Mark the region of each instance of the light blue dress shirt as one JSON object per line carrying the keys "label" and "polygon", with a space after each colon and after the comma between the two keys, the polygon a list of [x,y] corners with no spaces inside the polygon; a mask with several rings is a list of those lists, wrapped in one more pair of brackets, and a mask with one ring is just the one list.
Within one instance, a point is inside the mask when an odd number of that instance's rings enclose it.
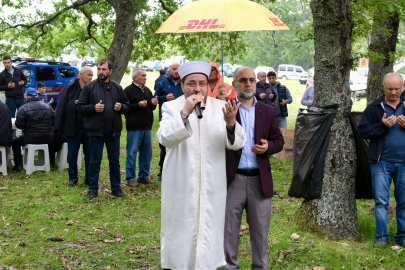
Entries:
{"label": "light blue dress shirt", "polygon": [[[242,149],[242,155],[237,169],[257,169],[258,167],[257,161],[256,154],[252,152],[251,148],[255,145],[255,109],[257,101],[255,97],[254,105],[248,109],[241,103],[239,110],[241,120],[241,124],[246,134],[246,142]],[[238,103],[240,101],[236,98]]]}

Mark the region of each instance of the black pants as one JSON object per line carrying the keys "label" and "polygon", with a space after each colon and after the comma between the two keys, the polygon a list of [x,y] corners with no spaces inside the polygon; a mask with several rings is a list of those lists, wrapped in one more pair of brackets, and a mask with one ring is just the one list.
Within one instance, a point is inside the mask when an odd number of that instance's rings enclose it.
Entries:
{"label": "black pants", "polygon": [[166,147],[162,146],[164,145],[159,144],[160,150],[161,150],[160,155],[160,159],[159,163],[160,169],[160,175],[162,174],[163,166],[164,161],[166,153]]}
{"label": "black pants", "polygon": [[55,165],[55,158],[56,152],[60,150],[63,144],[63,143],[67,141],[65,137],[66,136],[60,135],[62,134],[55,133],[52,142],[48,144],[49,150],[49,157],[50,163],[51,165]]}

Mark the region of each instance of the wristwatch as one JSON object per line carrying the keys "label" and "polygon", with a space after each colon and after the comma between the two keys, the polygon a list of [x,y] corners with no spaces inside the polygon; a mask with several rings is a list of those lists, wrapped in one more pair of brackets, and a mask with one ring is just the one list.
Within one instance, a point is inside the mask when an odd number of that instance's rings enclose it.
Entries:
{"label": "wristwatch", "polygon": [[181,117],[184,119],[187,119],[189,115],[186,113],[182,111],[179,113],[181,113]]}

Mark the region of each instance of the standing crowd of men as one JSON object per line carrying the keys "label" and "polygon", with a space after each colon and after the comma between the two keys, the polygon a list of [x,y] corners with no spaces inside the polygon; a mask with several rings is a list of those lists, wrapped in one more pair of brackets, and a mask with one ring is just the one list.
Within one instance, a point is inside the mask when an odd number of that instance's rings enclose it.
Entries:
{"label": "standing crowd of men", "polygon": [[[28,144],[41,144],[58,145],[59,137],[63,137],[68,143],[69,185],[74,187],[78,182],[77,156],[82,144],[85,163],[85,183],[90,187],[85,199],[92,200],[98,196],[98,184],[104,145],[106,146],[112,195],[118,197],[126,196],[121,189],[120,156],[120,138],[123,127],[122,114],[126,119],[127,132],[125,178],[130,187],[154,183],[149,174],[152,152],[152,137],[153,113],[159,103],[159,129],[155,136],[161,148],[159,180],[162,184],[161,260],[163,269],[215,269],[223,265],[228,270],[239,269],[238,255],[239,233],[242,215],[245,210],[250,231],[252,269],[267,269],[267,240],[270,222],[273,191],[273,183],[269,156],[281,151],[284,143],[279,127],[287,128],[288,105],[293,101],[288,88],[277,81],[275,72],[255,74],[250,67],[240,67],[234,71],[232,85],[222,83],[218,68],[215,64],[202,61],[192,61],[182,65],[174,64],[170,67],[168,77],[162,69],[153,94],[146,84],[146,72],[142,69],[134,69],[131,74],[132,83],[124,89],[117,83],[111,80],[112,66],[110,61],[103,59],[97,63],[97,78],[93,80],[93,70],[86,66],[81,67],[79,78],[64,87],[60,93],[56,111],[42,99],[37,89],[31,88],[24,90],[27,80],[21,71],[11,65],[11,58],[7,56],[2,58],[6,69],[0,74],[0,90],[6,90],[6,104],[0,101],[0,145],[12,146],[16,170],[22,170],[21,146]],[[359,125],[359,131],[362,137],[371,141],[368,155],[373,184],[373,192],[376,204],[375,211],[377,230],[375,247],[385,247],[389,239],[387,223],[390,183],[393,178],[397,205],[397,222],[398,226],[395,243],[405,246],[405,200],[403,194],[405,182],[405,156],[400,145],[405,145],[405,101],[401,95],[403,83],[402,77],[395,72],[384,76],[384,94],[367,107]],[[10,119],[18,108],[15,126],[24,130],[24,136],[13,138]],[[195,107],[201,105],[206,109],[202,111],[203,118],[197,118]],[[136,164],[138,152],[138,179],[136,175]]]}

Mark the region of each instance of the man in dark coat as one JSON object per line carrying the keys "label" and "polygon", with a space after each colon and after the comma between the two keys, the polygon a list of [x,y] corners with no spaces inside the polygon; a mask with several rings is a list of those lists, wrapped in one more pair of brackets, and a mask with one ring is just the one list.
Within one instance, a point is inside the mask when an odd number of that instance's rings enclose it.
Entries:
{"label": "man in dark coat", "polygon": [[155,92],[158,88],[159,86],[159,83],[165,79],[166,79],[166,75],[165,77],[166,72],[165,69],[161,69],[160,72],[160,76],[155,80],[155,84],[154,88]]}
{"label": "man in dark coat", "polygon": [[80,149],[80,145],[83,144],[83,149],[85,164],[85,183],[88,184],[89,178],[88,174],[90,162],[90,154],[89,137],[85,128],[84,127],[84,116],[76,111],[76,106],[81,92],[84,86],[92,80],[93,72],[91,68],[87,66],[85,66],[80,69],[80,79],[77,79],[73,82],[66,85],[61,91],[58,98],[55,123],[55,132],[66,136],[68,145],[69,180],[69,185],[74,187],[78,182],[78,171],[77,160]]}
{"label": "man in dark coat", "polygon": [[11,146],[12,138],[12,125],[11,121],[10,112],[7,106],[0,99],[0,146],[4,146],[8,147]]}
{"label": "man in dark coat", "polygon": [[54,135],[53,129],[55,117],[55,113],[52,107],[40,100],[37,95],[37,90],[33,88],[28,88],[25,94],[26,102],[18,111],[15,126],[18,128],[23,130],[24,135],[20,137],[15,138],[12,143],[12,147],[14,155],[15,169],[17,171],[21,171],[23,163],[21,153],[21,146],[28,144],[48,144],[52,142]]}
{"label": "man in dark coat", "polygon": [[388,218],[388,209],[390,198],[390,190],[391,182],[394,181],[395,189],[397,232],[395,235],[395,244],[405,247],[405,154],[404,150],[405,146],[405,101],[400,97],[403,83],[401,74],[396,73],[389,73],[384,76],[383,84],[384,94],[367,106],[360,121],[358,130],[361,137],[370,140],[368,151],[368,157],[372,179],[372,191],[375,202],[376,242],[374,248],[385,248],[390,238],[387,226]]}
{"label": "man in dark coat", "polygon": [[261,71],[257,73],[257,77],[258,81],[256,85],[256,92],[255,96],[257,100],[258,101],[271,106],[274,101],[276,100],[277,96],[274,91],[272,85],[268,83],[266,83],[266,73],[263,71]]}
{"label": "man in dark coat", "polygon": [[[166,79],[162,80],[159,85],[155,93],[159,102],[159,121],[161,120],[162,116],[161,108],[165,102],[171,101],[183,95],[183,92],[181,86],[180,80],[180,76],[178,72],[178,69],[180,65],[179,63],[174,63],[168,69],[170,72]],[[159,144],[160,150],[161,150],[160,155],[160,162],[159,160],[160,172],[158,181],[161,181],[162,177],[162,173],[164,161],[166,153],[166,149],[163,145]]]}
{"label": "man in dark coat", "polygon": [[27,83],[27,78],[23,73],[21,69],[12,66],[12,61],[10,56],[3,56],[3,64],[5,68],[0,74],[0,91],[5,91],[6,99],[6,104],[10,111],[11,118],[15,118],[15,113],[24,103],[24,87]]}
{"label": "man in dark coat", "polygon": [[90,138],[90,156],[89,179],[90,186],[86,198],[91,200],[97,197],[99,188],[98,183],[99,176],[104,144],[106,145],[108,155],[110,171],[111,195],[118,197],[123,197],[125,196],[120,187],[121,180],[120,177],[120,165],[119,161],[120,149],[120,137],[122,129],[122,120],[121,115],[126,113],[129,109],[128,100],[121,86],[109,78],[112,72],[112,64],[109,60],[101,59],[97,65],[97,69],[98,79],[91,82],[85,85],[79,97],[77,108],[77,112],[84,115],[84,125]]}
{"label": "man in dark coat", "polygon": [[[146,72],[142,69],[134,69],[132,72],[133,83],[127,87],[124,90],[129,100],[129,112],[125,114],[126,119],[127,139],[126,178],[129,186],[133,187],[138,185],[138,183],[150,184],[155,182],[149,179],[149,175],[150,163],[152,159],[152,148],[151,141],[152,135],[151,131],[154,117],[153,112],[156,108],[158,101],[156,97],[153,97],[152,92],[145,86],[146,80]],[[135,181],[136,157],[139,150],[138,181]]]}
{"label": "man in dark coat", "polygon": [[243,211],[246,211],[250,234],[252,269],[267,269],[267,239],[270,223],[273,186],[269,156],[281,151],[284,143],[278,124],[276,109],[255,100],[256,85],[255,74],[251,68],[243,67],[237,70],[234,77],[233,86],[237,92],[237,101],[241,103],[236,119],[245,130],[247,140],[242,150],[234,151],[226,150],[226,169],[228,186],[226,206],[224,250],[227,264],[224,269],[239,269],[239,263],[237,259],[240,227]]}

